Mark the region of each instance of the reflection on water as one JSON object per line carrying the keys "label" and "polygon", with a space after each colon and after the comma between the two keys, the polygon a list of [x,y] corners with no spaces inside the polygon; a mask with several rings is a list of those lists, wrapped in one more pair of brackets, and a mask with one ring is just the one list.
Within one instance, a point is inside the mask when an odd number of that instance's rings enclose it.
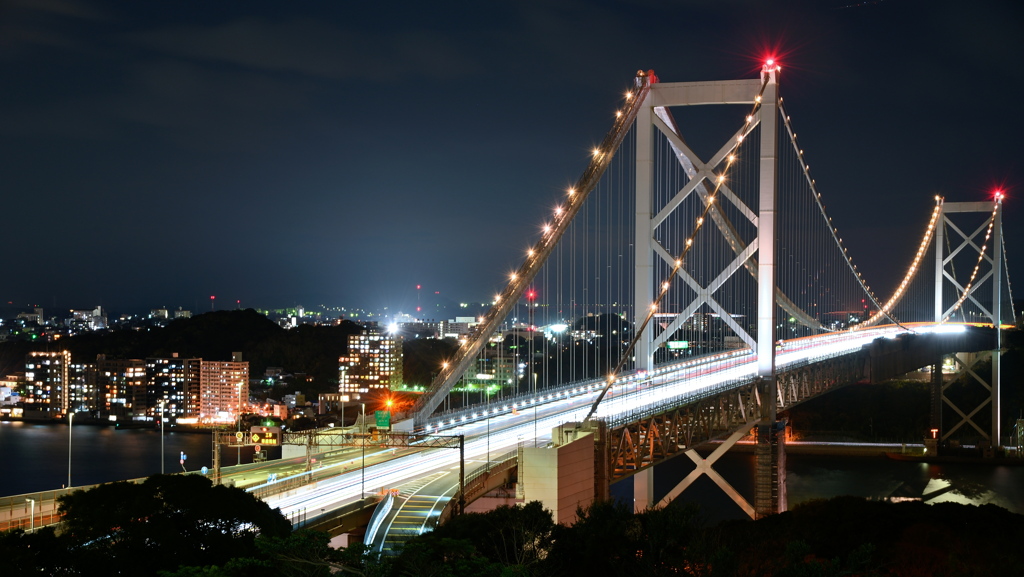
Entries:
{"label": "reflection on water", "polygon": [[787,487],[790,507],[814,498],[826,498],[839,495],[851,495],[876,498],[900,498],[921,500],[927,503],[951,502],[976,505],[994,504],[1016,513],[1024,513],[1024,467],[1018,466],[962,464],[934,464],[894,461],[881,458],[851,457],[830,457],[803,455],[788,455],[787,460]]}
{"label": "reflection on water", "polygon": [[[72,485],[79,486],[147,476],[161,471],[161,441],[159,429],[123,429],[105,426],[75,425],[71,432],[71,463]],[[13,495],[61,488],[67,483],[69,458],[69,430],[67,425],[14,422],[0,422],[0,454],[5,474],[0,489],[1,495]],[[181,471],[180,457],[182,452],[186,454],[185,469],[192,470],[212,466],[211,436],[207,434],[181,433],[168,429],[164,436],[163,466],[166,473]]]}

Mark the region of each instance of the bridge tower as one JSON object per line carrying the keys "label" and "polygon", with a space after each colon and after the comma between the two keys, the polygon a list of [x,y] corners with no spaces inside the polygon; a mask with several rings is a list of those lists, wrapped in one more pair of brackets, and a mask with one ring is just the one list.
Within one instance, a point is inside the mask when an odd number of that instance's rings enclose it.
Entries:
{"label": "bridge tower", "polygon": [[[997,191],[993,202],[945,202],[937,196],[939,216],[935,233],[934,322],[939,323],[955,320],[960,315],[960,320],[990,322],[996,330],[996,345],[990,355],[977,358],[975,363],[969,366],[960,357],[954,357],[960,368],[968,373],[977,385],[985,389],[988,394],[974,407],[960,407],[946,395],[947,386],[942,383],[940,365],[933,371],[931,420],[933,428],[941,432],[940,440],[946,440],[964,426],[972,427],[995,447],[1001,445],[1001,358],[1002,290],[1005,282],[1003,258],[1002,219],[1002,193]],[[972,259],[977,255],[977,260],[971,277],[967,280],[957,279],[954,261],[961,254]],[[972,230],[954,222],[953,215],[970,213],[988,214],[989,218]],[[942,427],[942,410],[946,405],[959,416],[959,421],[950,428]],[[991,427],[987,432],[973,420],[985,409],[987,404],[991,414]],[[987,383],[974,369],[977,364],[991,358],[991,374]],[[965,317],[964,310],[968,302],[976,312],[972,318]],[[990,289],[991,303],[987,302],[984,293]],[[951,299],[947,289],[951,286],[953,290]]]}
{"label": "bridge tower", "polygon": [[[646,327],[640,335],[635,350],[635,365],[638,370],[652,370],[655,352],[701,307],[706,305],[756,354],[758,375],[762,383],[762,399],[778,399],[775,365],[776,300],[781,300],[776,281],[776,233],[779,100],[778,95],[778,65],[770,59],[762,68],[760,78],[747,80],[652,84],[636,115],[636,183],[634,327]],[[677,270],[678,279],[693,288],[695,295],[691,302],[681,308],[664,330],[655,336],[653,325],[644,323],[656,294],[655,261],[660,258],[670,265],[675,258],[657,240],[655,231],[690,194],[697,194],[703,202],[732,202],[754,225],[758,234],[752,242],[744,243],[719,210],[711,209],[710,218],[735,253],[735,258],[710,283],[703,285],[681,268]],[[686,143],[668,107],[759,104],[756,113],[707,161],[700,159]],[[758,517],[785,510],[785,460],[777,418],[777,402],[763,402],[757,433],[757,488],[754,509]],[[758,191],[756,213],[733,195],[722,194],[712,201],[716,168],[726,161],[737,143],[760,126],[758,158]],[[667,206],[656,213],[654,206],[654,135],[667,139],[676,159],[690,180]],[[750,334],[716,298],[715,292],[736,273],[755,275],[757,280],[756,304],[757,326],[755,334]]]}

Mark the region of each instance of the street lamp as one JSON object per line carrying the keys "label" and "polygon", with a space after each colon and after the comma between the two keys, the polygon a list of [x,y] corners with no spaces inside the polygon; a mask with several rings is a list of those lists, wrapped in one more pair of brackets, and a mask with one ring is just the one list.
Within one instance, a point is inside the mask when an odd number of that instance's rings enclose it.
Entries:
{"label": "street lamp", "polygon": [[72,432],[74,412],[72,410],[69,414],[68,418],[69,424],[68,453],[68,474],[67,487],[70,492],[71,486],[72,454]]}
{"label": "street lamp", "polygon": [[161,430],[160,434],[161,444],[160,458],[161,462],[161,475],[163,475],[165,471],[165,467],[164,436],[164,410],[166,399],[163,399],[160,404],[160,420]]}
{"label": "street lamp", "polygon": [[25,500],[30,503],[30,532],[34,532],[34,516],[35,500],[30,498]]}
{"label": "street lamp", "polygon": [[366,440],[365,433],[366,435],[365,414],[365,403],[360,403],[361,405],[362,420],[360,430],[362,434],[361,443],[361,499],[365,497],[365,454]]}

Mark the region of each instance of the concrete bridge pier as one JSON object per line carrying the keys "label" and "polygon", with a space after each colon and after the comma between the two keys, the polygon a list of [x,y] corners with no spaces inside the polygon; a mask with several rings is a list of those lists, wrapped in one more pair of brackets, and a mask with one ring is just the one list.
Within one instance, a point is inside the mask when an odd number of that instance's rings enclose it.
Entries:
{"label": "concrete bridge pier", "polygon": [[654,499],[654,466],[640,471],[633,476],[633,500],[635,513],[641,513],[648,509],[652,508],[657,504]]}

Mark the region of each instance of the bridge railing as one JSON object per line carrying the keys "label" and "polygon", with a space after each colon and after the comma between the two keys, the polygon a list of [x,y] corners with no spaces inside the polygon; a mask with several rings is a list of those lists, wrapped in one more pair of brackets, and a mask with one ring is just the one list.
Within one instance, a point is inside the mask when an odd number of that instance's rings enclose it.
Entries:
{"label": "bridge railing", "polygon": [[[493,401],[485,402],[449,410],[434,414],[430,419],[430,424],[444,421],[448,422],[454,420],[456,424],[465,423],[486,419],[487,417],[480,414],[484,409],[488,410],[496,406],[507,407],[502,409],[500,413],[492,412],[490,417],[509,412],[515,404],[517,409],[533,405],[532,400],[552,398],[566,395],[575,396],[589,394],[594,388],[603,384],[603,378],[592,378],[579,380],[553,387],[540,390],[535,393],[523,393]],[[633,376],[631,373],[630,377],[621,380],[628,382]],[[584,389],[574,393],[572,391],[580,388]]]}
{"label": "bridge railing", "polygon": [[[521,447],[498,456],[486,464],[474,470],[466,479],[464,485],[464,495],[466,504],[486,494],[487,481],[497,475],[503,475],[513,468],[518,466]],[[454,513],[458,499],[453,499],[447,503],[436,519],[436,524],[441,524],[449,520]]]}
{"label": "bridge railing", "polygon": [[[449,424],[452,420],[457,424],[477,422],[501,414],[510,413],[514,404],[517,409],[533,407],[536,403],[532,400],[549,400],[566,395],[573,396],[580,396],[589,394],[606,383],[605,376],[574,381],[564,384],[540,390],[535,393],[523,393],[496,401],[475,404],[434,414],[427,424],[432,426],[437,423]],[[707,357],[707,361],[750,354],[748,349],[715,353],[657,366],[656,370],[671,369]],[[623,385],[646,379],[649,375],[630,370],[622,373],[616,380],[616,385]],[[502,407],[500,412],[492,412],[488,415],[479,414],[485,409],[490,410],[497,405]],[[574,393],[573,389],[582,389]]]}
{"label": "bridge railing", "polygon": [[[708,386],[642,406],[618,414],[613,417],[603,419],[610,429],[644,419],[690,404],[710,398],[751,383],[756,380],[757,376],[748,376]],[[800,369],[814,364],[846,355],[859,353],[860,349],[856,349],[838,354],[820,355],[785,364],[776,372],[779,374]]]}
{"label": "bridge railing", "polygon": [[617,414],[613,417],[600,419],[606,423],[609,428],[613,428],[641,420],[690,404],[716,396],[752,382],[758,378],[755,376],[750,376],[712,385],[642,406]]}

